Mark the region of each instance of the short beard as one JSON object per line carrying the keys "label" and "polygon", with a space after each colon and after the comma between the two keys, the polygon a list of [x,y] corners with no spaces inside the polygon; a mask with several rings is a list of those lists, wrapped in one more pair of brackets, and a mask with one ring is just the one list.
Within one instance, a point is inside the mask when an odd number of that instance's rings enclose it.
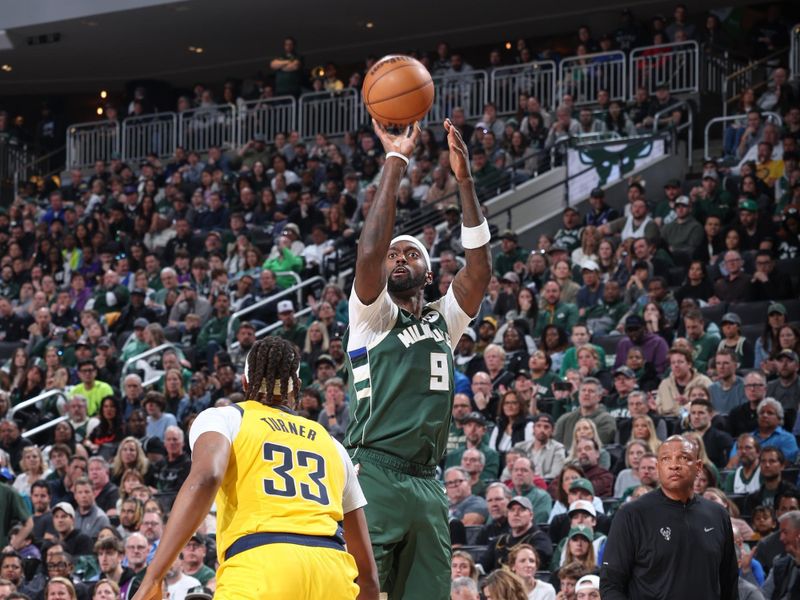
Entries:
{"label": "short beard", "polygon": [[[425,286],[427,273],[423,271],[418,276],[412,275],[405,279],[395,280],[390,277],[387,282],[387,288],[390,293],[399,293],[408,291],[417,288],[422,288]],[[410,269],[408,273],[412,273]]]}

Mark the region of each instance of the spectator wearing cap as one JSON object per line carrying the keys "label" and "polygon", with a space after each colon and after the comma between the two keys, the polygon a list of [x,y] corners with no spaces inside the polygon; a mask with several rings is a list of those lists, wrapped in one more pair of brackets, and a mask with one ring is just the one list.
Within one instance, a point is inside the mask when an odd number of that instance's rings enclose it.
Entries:
{"label": "spectator wearing cap", "polygon": [[705,234],[702,226],[693,216],[691,210],[691,201],[688,196],[682,195],[676,198],[674,203],[675,207],[676,217],[673,221],[664,225],[661,230],[661,236],[672,254],[679,253],[688,257],[692,255],[703,241]]}
{"label": "spectator wearing cap", "polygon": [[600,579],[597,575],[589,574],[580,578],[575,585],[575,600],[601,600],[600,585]]}
{"label": "spectator wearing cap", "polygon": [[681,195],[682,185],[678,179],[670,179],[664,185],[664,195],[660,201],[658,201],[653,211],[653,217],[657,224],[661,227],[673,222],[677,216],[675,208],[675,201]]}
{"label": "spectator wearing cap", "polygon": [[552,498],[543,488],[536,485],[537,474],[534,470],[532,461],[524,455],[516,459],[510,467],[512,492],[515,496],[524,497],[530,501],[534,515],[535,522],[545,523],[552,509]]}
{"label": "spectator wearing cap", "polygon": [[307,329],[305,326],[298,323],[295,316],[294,307],[292,300],[280,300],[277,305],[277,313],[282,325],[272,334],[287,340],[293,343],[300,348],[304,346]]}
{"label": "spectator wearing cap", "polygon": [[580,214],[574,207],[568,206],[564,211],[562,219],[562,226],[556,233],[553,239],[554,243],[559,243],[566,248],[570,254],[580,246],[581,226],[581,219]]}
{"label": "spectator wearing cap", "polygon": [[612,279],[604,282],[602,297],[592,306],[587,308],[581,320],[585,322],[589,329],[598,335],[604,335],[613,330],[628,312],[630,307],[623,298],[622,290],[618,281]]}
{"label": "spectator wearing cap", "polygon": [[749,198],[745,198],[739,201],[738,208],[738,219],[736,225],[740,238],[739,249],[743,251],[758,251],[762,242],[765,238],[769,236],[769,231],[761,222],[759,218],[759,208],[757,202],[753,199]]}
{"label": "spectator wearing cap", "polygon": [[606,535],[596,530],[597,524],[597,513],[591,501],[583,500],[576,500],[570,504],[568,512],[569,530],[568,535],[559,541],[554,551],[550,569],[553,573],[561,567],[571,561],[567,560],[567,543],[580,527],[580,534],[591,534],[591,538],[587,538],[591,543],[598,561],[601,559],[603,548],[607,539]]}
{"label": "spectator wearing cap", "polygon": [[205,564],[205,560],[207,551],[205,536],[197,531],[189,540],[184,547],[182,553],[182,569],[185,574],[196,579],[204,586],[216,587],[216,574],[214,570]]}
{"label": "spectator wearing cap", "polygon": [[[335,438],[342,443],[350,418],[350,414],[344,387],[344,383],[339,377],[331,377],[325,381],[323,385],[324,401],[323,408],[318,418],[318,422]],[[327,360],[332,370],[334,367],[333,362],[328,355],[321,355],[316,362]]]}
{"label": "spectator wearing cap", "polygon": [[471,379],[473,375],[477,372],[486,370],[486,366],[482,356],[477,354],[475,350],[477,339],[477,335],[474,329],[468,327],[462,335],[456,347],[454,355],[454,367]]}
{"label": "spectator wearing cap", "polygon": [[148,323],[154,323],[159,321],[159,317],[153,308],[147,305],[147,290],[136,287],[130,291],[130,300],[122,309],[118,318],[108,330],[116,335],[126,332],[129,332],[134,329],[134,322],[138,319],[143,319]]}
{"label": "spectator wearing cap", "polygon": [[630,315],[625,319],[624,326],[625,335],[620,341],[617,347],[616,357],[614,367],[616,368],[625,364],[629,350],[634,347],[640,348],[645,361],[653,365],[658,375],[662,375],[667,367],[667,357],[668,347],[666,341],[657,334],[647,331],[644,321],[639,315]]}
{"label": "spectator wearing cap", "polygon": [[444,473],[444,483],[449,505],[449,516],[462,522],[465,526],[478,525],[484,524],[488,518],[488,508],[485,499],[471,494],[470,477],[466,470],[459,466],[446,469]]}
{"label": "spectator wearing cap", "polygon": [[107,396],[114,396],[114,391],[108,383],[96,379],[97,373],[97,368],[94,362],[90,359],[87,359],[79,361],[77,370],[81,383],[74,387],[69,393],[70,398],[80,396],[86,400],[86,405],[87,415],[91,417],[97,414],[102,400]]}
{"label": "spectator wearing cap", "polygon": [[[479,450],[483,456],[483,466],[479,477],[485,482],[490,482],[496,480],[500,471],[500,455],[484,439],[487,429],[487,422],[485,418],[480,412],[475,411],[467,414],[459,420],[464,433],[464,443],[447,452],[445,467],[462,466],[462,457],[466,450]],[[463,394],[459,394],[461,401],[469,399]]]}
{"label": "spectator wearing cap", "polygon": [[691,352],[685,348],[673,347],[668,352],[668,358],[670,370],[669,376],[663,379],[659,385],[656,397],[656,408],[659,415],[666,416],[679,416],[688,402],[688,390],[690,386],[700,386],[707,388],[712,385],[712,381],[694,368]]}
{"label": "spectator wearing cap", "polygon": [[537,527],[534,518],[533,507],[529,499],[523,496],[515,496],[507,504],[507,516],[510,532],[502,534],[494,541],[480,558],[479,562],[487,573],[501,566],[506,565],[510,549],[519,544],[529,544],[536,550],[539,560],[539,564],[549,564],[552,556],[552,545],[549,537]]}
{"label": "spectator wearing cap", "polygon": [[[797,408],[800,401],[800,377],[798,377],[798,370],[800,366],[797,353],[790,349],[783,349],[776,356],[778,378],[770,382],[767,387],[767,396],[775,398],[787,412],[794,411],[793,418],[797,413]],[[795,430],[800,430],[797,424],[787,423]]]}
{"label": "spectator wearing cap", "polygon": [[[591,504],[595,508],[597,523],[596,530],[607,533],[610,527],[611,519],[603,513],[603,504],[600,498],[596,496],[591,481],[583,477],[578,477],[568,484],[565,503],[560,501],[555,504],[550,516],[548,534],[555,545],[569,534],[571,520],[568,513],[569,507],[579,500],[583,500]],[[581,468],[576,465],[566,468],[579,475],[583,473]]]}
{"label": "spectator wearing cap", "polygon": [[145,331],[149,323],[146,319],[140,317],[134,320],[133,325],[133,333],[128,339],[121,351],[120,358],[124,363],[131,358],[140,354],[150,349],[150,347],[146,340]]}
{"label": "spectator wearing cap", "polygon": [[612,374],[613,382],[610,393],[603,398],[603,402],[607,408],[615,417],[625,415],[625,411],[629,394],[638,388],[638,383],[636,375],[631,369],[624,365],[614,370]]}
{"label": "spectator wearing cap", "polygon": [[500,275],[509,272],[520,272],[527,259],[529,253],[526,249],[519,247],[517,234],[510,229],[503,232],[501,236],[501,252],[494,258],[494,272]]}
{"label": "spectator wearing cap", "polygon": [[545,413],[541,413],[533,418],[533,439],[516,444],[514,448],[523,451],[530,459],[535,473],[546,479],[552,479],[558,476],[562,469],[566,458],[566,452],[563,444],[553,439],[555,423],[551,415]]}
{"label": "spectator wearing cap", "polygon": [[589,204],[591,208],[584,217],[584,226],[591,225],[597,227],[604,225],[618,218],[619,214],[617,210],[609,206],[605,202],[605,191],[600,187],[592,189],[589,199]]}
{"label": "spectator wearing cap", "polygon": [[[80,556],[91,555],[93,551],[93,543],[91,537],[80,531],[75,525],[76,513],[75,508],[67,502],[60,502],[54,506],[52,510],[53,518],[53,525],[58,534],[58,540],[66,552],[73,556]],[[91,483],[87,488],[91,491]]]}
{"label": "spectator wearing cap", "polygon": [[[755,257],[755,270],[751,278],[751,301],[761,301],[786,299],[793,297],[792,283],[791,278],[778,276],[774,271],[775,261],[771,252],[767,250],[759,250]],[[769,307],[783,306],[776,303]]]}
{"label": "spectator wearing cap", "polygon": [[549,281],[544,286],[542,292],[542,299],[535,329],[533,334],[536,339],[541,337],[547,325],[556,325],[566,332],[571,330],[578,320],[578,310],[575,304],[563,302],[561,300],[561,285],[556,281]]}
{"label": "spectator wearing cap", "polygon": [[707,216],[717,216],[723,224],[728,224],[734,218],[734,202],[729,192],[718,189],[719,176],[715,170],[711,169],[704,171],[701,185],[693,188],[689,194],[693,204],[694,217],[700,222],[705,222]]}
{"label": "spectator wearing cap", "polygon": [[219,292],[214,301],[214,316],[203,325],[197,339],[197,348],[198,356],[206,355],[208,364],[213,364],[213,356],[220,350],[226,348],[227,344],[229,323],[233,320],[231,329],[235,331],[239,325],[239,317],[233,317],[230,311],[230,300],[225,293]]}
{"label": "spectator wearing cap", "polygon": [[721,319],[721,328],[723,336],[718,345],[717,351],[724,348],[729,350],[735,354],[739,368],[744,369],[748,369],[753,368],[754,362],[754,352],[753,345],[746,338],[741,335],[741,331],[742,321],[738,314],[731,312],[727,312]]}
{"label": "spectator wearing cap", "polygon": [[715,411],[724,414],[728,414],[736,407],[746,402],[743,380],[736,374],[738,362],[735,352],[728,349],[724,348],[718,350],[715,356],[716,380],[708,388]]}
{"label": "spectator wearing cap", "polygon": [[172,327],[179,327],[185,320],[188,314],[196,314],[202,323],[207,322],[212,313],[212,307],[209,301],[204,297],[198,295],[196,288],[190,281],[180,282],[178,286],[179,293],[170,311],[168,319],[168,325]]}
{"label": "spectator wearing cap", "polygon": [[593,260],[589,259],[582,262],[581,269],[583,283],[576,296],[576,303],[579,313],[579,318],[585,318],[586,312],[597,304],[603,296],[604,290],[604,285],[601,279],[599,265]]}

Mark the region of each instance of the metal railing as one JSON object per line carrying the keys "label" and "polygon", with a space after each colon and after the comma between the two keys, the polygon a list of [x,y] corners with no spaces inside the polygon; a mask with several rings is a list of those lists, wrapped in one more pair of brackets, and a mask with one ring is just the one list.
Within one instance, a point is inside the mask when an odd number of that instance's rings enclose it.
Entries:
{"label": "metal railing", "polygon": [[[130,374],[129,369],[132,365],[135,366],[140,361],[157,354],[162,353],[169,349],[177,349],[174,343],[164,343],[132,357],[125,362],[121,370],[120,383],[120,389],[124,389],[124,380],[126,376]],[[157,381],[160,376],[164,372],[160,372],[158,376],[148,377],[143,384],[143,386],[152,385],[154,379]],[[144,374],[148,374],[147,369]],[[154,373],[158,371],[153,369]]]}
{"label": "metal railing", "polygon": [[497,109],[498,114],[505,115],[515,113],[518,108],[520,94],[535,96],[543,107],[551,107],[556,105],[556,89],[558,72],[555,61],[537,61],[518,65],[499,67],[492,71],[490,88],[492,97]]}
{"label": "metal railing", "polygon": [[732,73],[744,68],[750,63],[750,59],[745,56],[736,54],[728,50],[720,50],[712,48],[705,48],[703,52],[702,73],[703,88],[705,92],[710,93],[721,94],[723,89],[725,79]]}
{"label": "metal railing", "polygon": [[300,98],[298,105],[298,128],[302,138],[311,138],[320,133],[329,136],[340,136],[356,130],[365,120],[365,114],[359,93],[356,89],[347,88],[338,93],[328,92],[322,92],[303,94]]}
{"label": "metal railing", "polygon": [[787,48],[782,48],[758,60],[751,62],[746,66],[732,73],[723,79],[722,90],[723,116],[727,116],[728,106],[738,100],[742,92],[747,88],[757,89],[767,85],[771,71],[776,66],[773,62],[787,53]]}
{"label": "metal railing", "polygon": [[466,119],[480,119],[489,94],[489,80],[487,72],[482,70],[477,70],[461,75],[444,75],[432,77],[436,92],[433,105],[427,116],[427,121],[441,122],[447,117],[451,116],[455,107],[463,107]]}
{"label": "metal railing", "polygon": [[160,158],[166,158],[172,156],[177,145],[178,134],[177,119],[176,113],[160,113],[127,118],[122,122],[122,144],[121,155],[124,160],[140,161],[146,158],[148,154],[153,153]]}
{"label": "metal railing", "polygon": [[559,65],[559,84],[561,91],[560,95],[570,93],[573,97],[576,106],[596,103],[600,90],[607,90],[611,100],[625,100],[627,96],[627,61],[624,51],[613,51],[565,58]]}
{"label": "metal railing", "polygon": [[275,98],[255,100],[243,103],[244,111],[240,110],[237,116],[237,123],[238,129],[236,137],[237,143],[240,145],[253,138],[255,134],[260,134],[271,140],[280,132],[287,132],[295,128],[297,116],[297,100],[291,96],[281,96]]}
{"label": "metal railing", "polygon": [[647,89],[649,94],[653,94],[658,86],[667,85],[671,93],[699,93],[699,48],[697,42],[693,41],[656,45],[632,49],[630,56],[630,82],[629,95],[633,97],[637,87],[643,86]]}
{"label": "metal railing", "polygon": [[231,105],[225,104],[191,109],[178,113],[179,132],[178,136],[179,144],[185,148],[200,152],[205,152],[215,146],[222,148],[233,148],[237,147],[236,132],[236,109]]}
{"label": "metal railing", "polygon": [[[704,129],[704,156],[705,160],[709,160],[713,158],[710,151],[710,132],[712,127],[718,124],[723,124],[738,121],[746,120],[746,115],[740,114],[738,115],[732,115],[713,118],[708,121]],[[775,123],[778,127],[782,127],[783,122],[781,117],[778,113],[772,112],[765,112],[761,115],[770,122]]]}
{"label": "metal railing", "polygon": [[[232,314],[228,322],[227,333],[226,339],[229,339],[229,346],[233,347],[231,340],[233,336],[233,326],[235,321],[240,320],[242,316],[250,313],[262,307],[283,297],[298,293],[298,298],[302,290],[312,285],[320,284],[324,285],[328,282],[321,276],[315,276],[305,280],[300,283],[280,291]],[[276,324],[280,325],[280,321]]]}
{"label": "metal railing", "polygon": [[790,79],[800,79],[800,23],[797,23],[792,29],[790,36],[789,66],[790,72]]}
{"label": "metal railing", "polygon": [[[282,322],[278,321],[277,322],[270,324],[255,332],[255,337],[259,339],[273,332],[282,326]],[[312,314],[312,310],[309,306],[305,308],[295,312],[295,317],[303,317]],[[237,349],[239,346],[239,342],[235,340],[228,344],[231,350]]]}
{"label": "metal railing", "polygon": [[[666,126],[676,136],[684,131],[688,131],[687,136],[687,165],[691,167],[692,161],[693,135],[693,108],[685,101],[679,101],[657,112],[653,117],[652,132],[655,135],[663,131],[661,120],[667,121]],[[687,116],[686,121],[676,126],[669,116],[675,111],[681,108],[685,110]],[[677,150],[677,139],[673,137],[674,147]]]}
{"label": "metal railing", "polygon": [[105,121],[101,122],[91,122],[75,124],[68,127],[66,150],[67,155],[66,162],[67,168],[85,168],[93,166],[96,161],[100,160],[109,161],[113,154],[119,153],[121,141],[120,126],[119,121]]}
{"label": "metal railing", "polygon": [[[22,402],[10,408],[8,414],[8,418],[12,418],[15,413],[30,406],[36,406],[41,409],[43,401],[53,397],[61,397],[65,400],[69,400],[67,394],[62,390],[50,390]],[[22,438],[29,438],[43,431],[49,430],[54,427],[59,423],[68,419],[68,415],[61,415],[49,421],[22,433]]]}

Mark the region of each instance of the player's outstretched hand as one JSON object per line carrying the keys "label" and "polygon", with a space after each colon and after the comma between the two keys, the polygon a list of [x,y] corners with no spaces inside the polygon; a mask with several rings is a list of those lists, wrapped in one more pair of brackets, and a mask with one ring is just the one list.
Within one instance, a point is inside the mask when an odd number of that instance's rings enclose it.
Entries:
{"label": "player's outstretched hand", "polygon": [[372,119],[373,127],[383,146],[385,152],[397,152],[402,154],[407,157],[411,156],[416,146],[420,133],[419,123],[417,122],[407,128],[403,133],[395,135],[389,132],[380,124],[374,119]]}
{"label": "player's outstretched hand", "polygon": [[468,148],[462,137],[460,131],[452,123],[449,118],[444,120],[444,128],[447,133],[447,139],[449,150],[450,165],[457,181],[461,182],[471,177],[469,162],[469,153]]}

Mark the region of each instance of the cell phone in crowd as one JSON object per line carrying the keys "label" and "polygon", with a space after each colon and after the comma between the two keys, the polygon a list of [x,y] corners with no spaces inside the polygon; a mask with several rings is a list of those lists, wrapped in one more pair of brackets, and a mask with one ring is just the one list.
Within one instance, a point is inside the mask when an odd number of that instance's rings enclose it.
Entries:
{"label": "cell phone in crowd", "polygon": [[572,384],[567,381],[554,381],[551,388],[555,391],[572,391]]}

